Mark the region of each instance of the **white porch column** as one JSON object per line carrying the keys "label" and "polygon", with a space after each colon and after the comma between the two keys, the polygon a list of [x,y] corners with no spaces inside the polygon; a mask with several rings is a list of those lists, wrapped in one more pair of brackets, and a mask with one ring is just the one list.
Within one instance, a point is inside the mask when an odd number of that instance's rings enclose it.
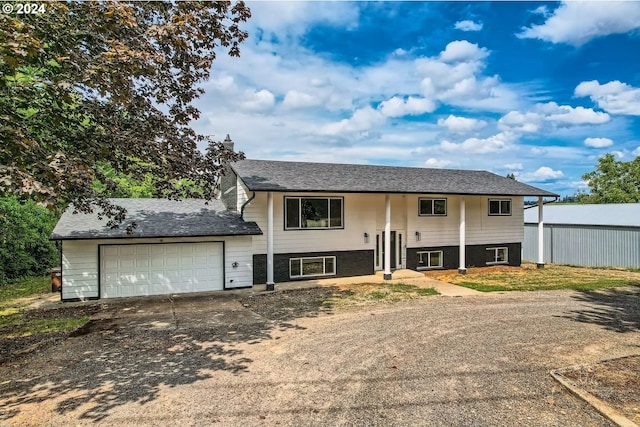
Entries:
{"label": "white porch column", "polygon": [[270,291],[274,290],[275,285],[274,280],[274,261],[273,228],[273,193],[268,191],[267,198],[267,270],[267,277],[266,290]]}
{"label": "white porch column", "polygon": [[383,276],[385,280],[390,280],[392,276],[390,264],[391,264],[391,202],[390,195],[386,193],[385,198],[385,226],[384,237],[384,276]]}
{"label": "white porch column", "polygon": [[466,274],[466,212],[465,199],[463,195],[460,202],[460,211],[459,234],[459,256],[460,262],[458,272],[461,274]]}
{"label": "white porch column", "polygon": [[538,257],[537,268],[544,268],[544,232],[543,209],[543,197],[538,197]]}

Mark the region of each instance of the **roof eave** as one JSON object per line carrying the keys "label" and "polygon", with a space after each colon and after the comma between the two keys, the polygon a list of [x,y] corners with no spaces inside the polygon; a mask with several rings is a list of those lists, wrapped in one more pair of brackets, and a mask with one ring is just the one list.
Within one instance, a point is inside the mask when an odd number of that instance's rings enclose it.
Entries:
{"label": "roof eave", "polygon": [[505,192],[481,192],[477,193],[467,192],[428,191],[399,191],[389,190],[385,191],[379,190],[359,190],[337,189],[299,189],[293,188],[271,187],[252,187],[244,183],[248,190],[254,192],[270,192],[293,193],[335,193],[358,194],[446,194],[468,196],[499,196],[522,197],[561,197],[557,194],[543,191],[541,192],[521,193]]}
{"label": "roof eave", "polygon": [[186,238],[196,238],[219,237],[228,237],[245,236],[264,235],[260,229],[256,231],[251,231],[239,233],[200,234],[164,235],[125,235],[111,236],[99,235],[87,236],[81,235],[77,236],[51,235],[49,238],[50,241],[59,241],[102,240],[114,240],[137,239],[163,239]]}

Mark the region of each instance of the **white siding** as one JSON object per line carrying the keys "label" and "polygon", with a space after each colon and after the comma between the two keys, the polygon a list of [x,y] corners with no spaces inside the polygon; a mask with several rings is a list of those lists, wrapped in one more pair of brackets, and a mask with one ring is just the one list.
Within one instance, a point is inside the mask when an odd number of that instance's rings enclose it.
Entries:
{"label": "white siding", "polygon": [[249,198],[248,193],[248,191],[246,187],[240,178],[237,178],[236,188],[237,194],[237,199],[236,210],[237,212],[241,212],[242,207],[246,202]]}
{"label": "white siding", "polygon": [[[203,242],[208,241],[225,242],[225,288],[232,288],[252,286],[253,278],[251,244],[251,236],[235,236],[231,237],[189,238],[96,240],[86,241],[63,241],[62,250],[62,296],[64,300],[73,299],[99,298],[98,273],[99,269],[98,252],[98,245],[105,244],[160,243],[170,243]],[[234,262],[238,263],[238,267],[233,267]]]}
{"label": "white siding", "polygon": [[[253,286],[253,259],[251,250],[252,246],[252,236],[239,236],[237,237],[229,237],[225,239],[225,285],[226,289],[233,288]],[[237,263],[238,267],[233,267],[234,263]]]}
{"label": "white siding", "polygon": [[[460,204],[462,196],[442,195],[409,195],[407,199],[407,247],[414,247],[457,246],[459,242],[459,232]],[[523,197],[504,197],[512,200],[512,214],[505,216],[488,216],[488,200],[495,197],[483,196],[464,196],[466,203],[466,245],[501,243],[515,243],[523,241]],[[431,198],[447,198],[447,216],[418,216],[418,201],[420,197]],[[415,231],[420,232],[421,240],[416,242]]]}
{"label": "white siding", "polygon": [[[467,215],[466,217],[467,221],[466,236],[468,245],[490,243],[515,243],[522,242],[524,238],[524,199],[521,197],[467,197]],[[497,198],[500,199],[510,199],[512,202],[511,215],[488,215],[488,200]]]}
{"label": "white siding", "polygon": [[[355,194],[347,193],[315,194],[320,197],[344,197],[344,229],[326,230],[284,230],[284,215],[283,206],[285,193],[274,193],[274,249],[276,253],[298,253],[320,251],[355,250],[373,250],[375,246],[375,232],[384,229],[385,215],[385,194]],[[406,231],[406,247],[449,246],[457,246],[459,242],[459,213],[461,196],[453,195],[392,195],[392,230]],[[523,197],[502,197],[512,200],[512,214],[503,216],[489,216],[488,211],[488,200],[494,196],[465,196],[466,204],[466,245],[502,243],[517,243],[523,241]],[[244,220],[256,222],[266,234],[266,193],[260,191],[245,209]],[[447,216],[418,216],[418,201],[420,197],[447,199]],[[266,254],[266,235],[253,237],[253,254]],[[421,232],[421,240],[416,242],[415,231]],[[364,243],[364,232],[370,235],[368,244]],[[286,193],[292,196],[300,195],[315,196],[311,194]]]}
{"label": "white siding", "polygon": [[[326,193],[320,194],[305,194],[287,193],[286,196],[325,197],[344,197],[344,229],[284,230],[284,199],[285,193],[274,193],[274,253],[298,253],[322,251],[375,250],[375,235],[380,215],[378,211],[382,210],[382,229],[384,224],[384,195]],[[255,254],[266,254],[267,197],[266,193],[260,192],[245,209],[244,220],[249,221],[255,221],[266,234],[253,237],[253,250]],[[404,207],[393,204],[391,210],[396,212],[395,218],[400,222],[404,222]],[[364,242],[364,233],[369,234],[369,243]],[[402,195],[397,199],[402,201]]]}

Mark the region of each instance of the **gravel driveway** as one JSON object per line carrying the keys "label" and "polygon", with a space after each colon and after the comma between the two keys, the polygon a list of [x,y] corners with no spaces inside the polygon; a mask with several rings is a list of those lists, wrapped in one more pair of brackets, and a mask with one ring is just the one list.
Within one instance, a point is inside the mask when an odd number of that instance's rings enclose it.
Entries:
{"label": "gravel driveway", "polygon": [[242,299],[230,294],[203,297],[101,304],[94,321],[58,345],[0,365],[0,425],[234,425],[263,426],[310,425],[549,426],[610,426],[595,410],[567,393],[548,376],[551,369],[638,353],[640,319],[638,304],[628,304],[620,309],[621,296],[614,291],[603,293],[581,293],[570,291],[546,291],[481,295],[460,298],[428,297],[390,304],[382,303],[349,308],[334,308],[321,301],[283,317],[282,310],[270,311],[269,306],[289,297],[284,293]]}

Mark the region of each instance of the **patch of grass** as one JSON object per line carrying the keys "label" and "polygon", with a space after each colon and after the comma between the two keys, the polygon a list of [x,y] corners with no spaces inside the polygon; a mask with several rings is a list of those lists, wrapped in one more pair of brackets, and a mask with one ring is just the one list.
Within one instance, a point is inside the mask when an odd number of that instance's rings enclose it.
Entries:
{"label": "patch of grass", "polygon": [[482,292],[503,291],[508,291],[513,289],[507,287],[496,285],[488,285],[481,283],[469,282],[465,281],[456,284],[458,285],[472,289]]}
{"label": "patch of grass", "polygon": [[429,296],[438,295],[439,293],[436,289],[432,288],[418,288],[416,291],[417,294],[421,296]]}
{"label": "patch of grass", "polygon": [[387,295],[387,293],[378,291],[374,291],[369,294],[370,297],[374,299],[385,299]]}
{"label": "patch of grass", "polygon": [[414,298],[421,296],[425,296],[438,295],[438,292],[432,288],[421,288],[417,286],[404,283],[388,283],[363,285],[355,285],[354,288],[363,287],[371,288],[375,289],[367,294],[370,299],[383,300],[398,301],[398,300]]}
{"label": "patch of grass", "polygon": [[89,322],[89,316],[29,319],[25,318],[26,307],[29,302],[29,297],[49,293],[51,289],[51,277],[34,277],[17,280],[0,286],[0,339],[27,336],[39,333],[50,333],[74,330]]}
{"label": "patch of grass", "polygon": [[20,319],[14,319],[14,323],[8,328],[0,328],[0,338],[13,338],[27,336],[39,333],[50,333],[70,331],[75,330],[83,326],[90,320],[89,316],[85,316],[78,318],[72,318],[36,319],[24,321],[20,315]]}
{"label": "patch of grass", "polygon": [[435,272],[428,275],[447,282],[485,292],[519,290],[523,291],[567,289],[580,290],[594,290],[628,286],[640,286],[640,272],[630,270],[616,269],[591,268],[548,264],[540,270],[531,264],[525,264],[521,267],[511,267],[503,266],[497,267],[469,268],[466,275],[461,275],[454,271]]}
{"label": "patch of grass", "polygon": [[0,308],[12,304],[17,299],[28,297],[34,295],[47,293],[51,291],[51,279],[48,277],[31,277],[17,280],[7,284],[0,285]]}

